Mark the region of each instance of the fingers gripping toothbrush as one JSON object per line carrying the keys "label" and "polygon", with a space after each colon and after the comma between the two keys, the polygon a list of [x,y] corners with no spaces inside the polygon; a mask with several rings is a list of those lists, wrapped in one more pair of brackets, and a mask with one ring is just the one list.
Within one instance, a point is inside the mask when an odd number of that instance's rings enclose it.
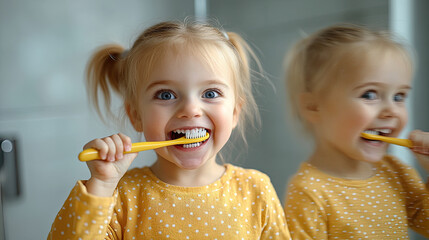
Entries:
{"label": "fingers gripping toothbrush", "polygon": [[[133,143],[130,151],[123,152],[124,154],[137,152],[155,149],[168,146],[177,145],[181,145],[202,142],[209,138],[209,133],[205,133],[207,132],[203,130],[203,134],[191,134],[177,139],[165,141],[151,142],[141,142]],[[78,155],[79,160],[85,162],[83,161],[88,161],[95,160],[100,158],[98,150],[92,148],[84,150]]]}

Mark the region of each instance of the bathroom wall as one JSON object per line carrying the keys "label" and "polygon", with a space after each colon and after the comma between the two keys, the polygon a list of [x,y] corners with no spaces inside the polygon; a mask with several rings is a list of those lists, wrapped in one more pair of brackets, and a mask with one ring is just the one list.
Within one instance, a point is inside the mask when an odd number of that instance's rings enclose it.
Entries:
{"label": "bathroom wall", "polygon": [[429,37],[429,29],[426,23],[429,23],[429,17],[427,13],[429,6],[429,2],[424,0],[413,0],[413,11],[412,16],[413,20],[413,32],[414,36],[413,40],[413,44],[416,54],[417,68],[415,80],[415,85],[413,89],[414,96],[413,107],[414,118],[413,119],[415,128],[429,131],[429,93],[428,95],[429,87],[429,69],[427,66],[429,62],[429,51],[428,47]]}

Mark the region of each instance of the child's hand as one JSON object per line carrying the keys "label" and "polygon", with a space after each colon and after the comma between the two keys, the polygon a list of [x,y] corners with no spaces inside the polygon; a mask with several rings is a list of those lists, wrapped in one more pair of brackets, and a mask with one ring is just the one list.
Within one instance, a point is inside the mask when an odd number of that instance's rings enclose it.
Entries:
{"label": "child's hand", "polygon": [[424,132],[420,130],[415,130],[410,133],[409,139],[413,142],[413,146],[412,150],[415,154],[421,165],[429,172],[429,132]]}
{"label": "child's hand", "polygon": [[137,155],[137,153],[122,154],[124,153],[122,152],[131,150],[131,139],[124,134],[118,133],[105,138],[92,140],[84,146],[84,149],[91,148],[97,149],[101,158],[100,160],[87,161],[88,167],[91,173],[91,177],[85,184],[89,193],[99,196],[112,196],[113,193],[119,181],[128,169],[130,165]]}

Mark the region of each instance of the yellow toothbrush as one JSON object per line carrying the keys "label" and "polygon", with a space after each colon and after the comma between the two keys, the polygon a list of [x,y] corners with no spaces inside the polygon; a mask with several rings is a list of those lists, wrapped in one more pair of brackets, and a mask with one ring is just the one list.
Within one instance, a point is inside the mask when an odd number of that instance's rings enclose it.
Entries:
{"label": "yellow toothbrush", "polygon": [[[124,154],[128,153],[132,153],[164,147],[174,145],[190,144],[191,143],[201,142],[209,138],[209,133],[205,133],[207,134],[203,137],[197,138],[190,138],[190,139],[183,137],[177,139],[165,141],[153,142],[141,142],[133,143],[130,151],[124,152]],[[80,161],[89,161],[93,160],[100,159],[99,153],[98,150],[97,150],[93,148],[83,150],[78,157]]]}
{"label": "yellow toothbrush", "polygon": [[366,133],[362,132],[361,135],[362,137],[366,139],[383,141],[384,142],[402,146],[410,148],[413,146],[412,141],[408,139],[402,139],[390,137],[386,137],[384,136]]}

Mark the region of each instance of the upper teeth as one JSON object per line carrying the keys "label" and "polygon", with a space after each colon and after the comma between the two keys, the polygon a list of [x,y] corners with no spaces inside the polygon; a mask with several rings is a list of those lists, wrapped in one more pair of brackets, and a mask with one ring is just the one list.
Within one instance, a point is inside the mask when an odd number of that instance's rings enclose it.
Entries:
{"label": "upper teeth", "polygon": [[370,130],[366,130],[363,132],[370,134],[379,135],[381,133],[385,134],[389,134],[393,131],[390,129],[374,129]]}
{"label": "upper teeth", "polygon": [[185,136],[187,139],[191,139],[203,137],[206,135],[207,130],[203,128],[196,128],[194,129],[186,129],[188,130],[180,129],[174,130],[173,132],[181,134],[185,134]]}

